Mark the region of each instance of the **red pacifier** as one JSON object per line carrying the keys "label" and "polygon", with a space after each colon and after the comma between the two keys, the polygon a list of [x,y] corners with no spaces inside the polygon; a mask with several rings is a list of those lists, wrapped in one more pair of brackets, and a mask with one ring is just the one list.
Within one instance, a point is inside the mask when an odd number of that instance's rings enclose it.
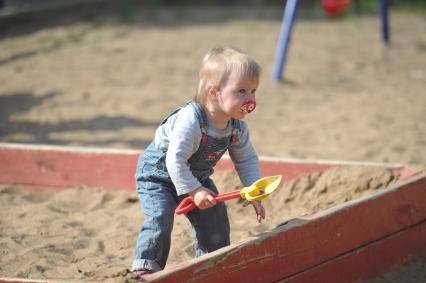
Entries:
{"label": "red pacifier", "polygon": [[240,109],[241,109],[241,111],[246,113],[250,113],[255,110],[256,106],[256,104],[255,100],[250,100],[248,101],[242,105]]}

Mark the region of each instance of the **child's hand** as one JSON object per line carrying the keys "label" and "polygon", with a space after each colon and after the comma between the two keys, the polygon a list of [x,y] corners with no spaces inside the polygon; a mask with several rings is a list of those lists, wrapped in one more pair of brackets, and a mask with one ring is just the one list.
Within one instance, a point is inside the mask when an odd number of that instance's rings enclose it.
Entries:
{"label": "child's hand", "polygon": [[247,207],[250,204],[252,204],[254,208],[257,215],[257,219],[260,224],[263,218],[264,221],[266,214],[265,209],[261,203],[256,201],[251,202],[247,201],[246,200],[243,204],[243,207]]}
{"label": "child's hand", "polygon": [[199,208],[201,209],[205,209],[210,208],[216,205],[216,200],[212,191],[205,187],[201,187],[191,194],[193,197],[195,205]]}

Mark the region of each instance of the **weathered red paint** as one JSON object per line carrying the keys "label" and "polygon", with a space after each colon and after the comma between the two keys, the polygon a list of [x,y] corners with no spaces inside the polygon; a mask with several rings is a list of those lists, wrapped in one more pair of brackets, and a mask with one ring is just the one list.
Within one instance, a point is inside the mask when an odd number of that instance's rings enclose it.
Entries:
{"label": "weathered red paint", "polygon": [[[426,177],[416,170],[400,165],[369,164],[365,166],[378,166],[391,168],[401,174],[400,181],[387,190],[354,202],[348,203],[309,218],[294,220],[265,234],[242,243],[225,248],[195,260],[178,265],[146,277],[150,282],[271,282],[279,280],[286,282],[318,282],[318,277],[323,282],[349,282],[370,276],[387,269],[409,257],[425,253],[426,241],[425,221],[426,217]],[[0,184],[16,184],[42,188],[63,188],[83,185],[113,189],[133,189],[134,185],[133,174],[139,151],[86,150],[62,147],[0,145]],[[261,159],[260,163],[263,176],[282,174],[287,181],[300,175],[333,167],[354,164],[349,162],[323,162]],[[224,159],[217,165],[216,170],[233,170],[232,162],[228,159]],[[0,282],[50,282],[41,280],[33,280],[0,278]]]}
{"label": "weathered red paint", "polygon": [[419,224],[375,242],[365,246],[360,247],[351,252],[335,258],[331,260],[280,281],[282,283],[301,283],[324,282],[330,283],[353,282],[359,282],[377,275],[399,265],[403,264],[417,256],[426,254],[426,221]]}
{"label": "weathered red paint", "polygon": [[59,147],[0,147],[0,162],[2,169],[0,172],[0,183],[25,185],[42,187],[43,186],[59,188],[72,187],[82,185],[110,188],[134,188],[133,174],[137,160],[137,154],[133,152],[126,153],[105,151],[103,152],[94,152],[70,149]]}
{"label": "weathered red paint", "polygon": [[[66,188],[83,185],[111,189],[134,189],[134,173],[138,157],[141,152],[133,150],[87,150],[55,146],[36,146],[10,145],[0,146],[0,183],[7,184],[15,184],[31,186],[38,188],[48,187],[53,188]],[[343,163],[318,162],[300,161],[272,160],[260,159],[261,172],[263,176],[283,174],[285,182],[304,174],[327,169],[334,166],[342,166]],[[223,158],[214,169],[220,171],[224,170],[229,171],[234,169],[232,162],[228,158]],[[407,177],[417,172],[406,167],[388,165],[395,170],[402,170]]]}
{"label": "weathered red paint", "polygon": [[[90,151],[72,148],[68,149],[64,147],[10,146],[8,147],[0,147],[0,163],[3,167],[0,171],[0,183],[26,185],[40,188],[44,186],[54,188],[66,188],[83,185],[113,189],[134,189],[134,172],[140,151],[113,151],[109,150],[101,151]],[[289,162],[269,161],[261,160],[260,164],[263,176],[285,173],[285,181],[310,172],[324,170],[332,166],[328,164],[302,163],[297,164]],[[214,169],[219,171],[228,170],[234,170],[233,164],[229,159],[223,158]]]}
{"label": "weathered red paint", "polygon": [[[72,148],[68,149],[64,147],[9,146],[0,148],[0,163],[2,167],[0,171],[0,183],[27,185],[41,188],[43,187],[66,188],[83,185],[113,189],[134,189],[134,172],[140,151],[113,151],[109,150],[101,151],[90,151]],[[285,180],[289,180],[303,174],[315,171],[326,170],[331,164],[299,163],[260,160],[262,175],[275,175],[284,173]],[[233,164],[229,159],[223,158],[214,169],[220,171],[227,171],[234,170]]]}

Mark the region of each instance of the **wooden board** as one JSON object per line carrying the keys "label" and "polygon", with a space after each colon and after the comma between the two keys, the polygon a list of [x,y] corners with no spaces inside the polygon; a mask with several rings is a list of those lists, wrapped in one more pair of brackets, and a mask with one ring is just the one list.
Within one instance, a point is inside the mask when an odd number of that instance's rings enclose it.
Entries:
{"label": "wooden board", "polygon": [[[0,162],[2,170],[0,170],[0,184],[14,184],[30,186],[43,189],[44,187],[57,188],[68,188],[82,185],[94,187],[102,187],[106,189],[122,189],[135,190],[134,172],[140,152],[135,150],[122,150],[79,148],[74,147],[27,145],[0,143]],[[393,165],[378,163],[338,161],[313,161],[305,160],[260,158],[261,172],[263,176],[283,174],[286,182],[303,174],[327,169],[334,166],[351,165],[359,165],[388,167],[401,172],[405,178],[417,174],[417,171],[402,165]],[[235,170],[229,158],[223,158],[214,170]]]}

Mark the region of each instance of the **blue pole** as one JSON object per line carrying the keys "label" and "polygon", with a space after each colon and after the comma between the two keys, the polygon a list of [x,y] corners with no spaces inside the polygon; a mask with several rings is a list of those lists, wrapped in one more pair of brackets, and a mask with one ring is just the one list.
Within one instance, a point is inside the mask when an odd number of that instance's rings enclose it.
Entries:
{"label": "blue pole", "polygon": [[275,66],[273,71],[272,78],[275,81],[280,81],[282,74],[289,43],[297,9],[298,0],[287,0],[283,17],[279,39],[276,54],[275,62]]}
{"label": "blue pole", "polygon": [[380,4],[381,25],[382,40],[386,43],[389,43],[390,39],[389,40],[389,35],[388,16],[388,0],[379,0]]}

